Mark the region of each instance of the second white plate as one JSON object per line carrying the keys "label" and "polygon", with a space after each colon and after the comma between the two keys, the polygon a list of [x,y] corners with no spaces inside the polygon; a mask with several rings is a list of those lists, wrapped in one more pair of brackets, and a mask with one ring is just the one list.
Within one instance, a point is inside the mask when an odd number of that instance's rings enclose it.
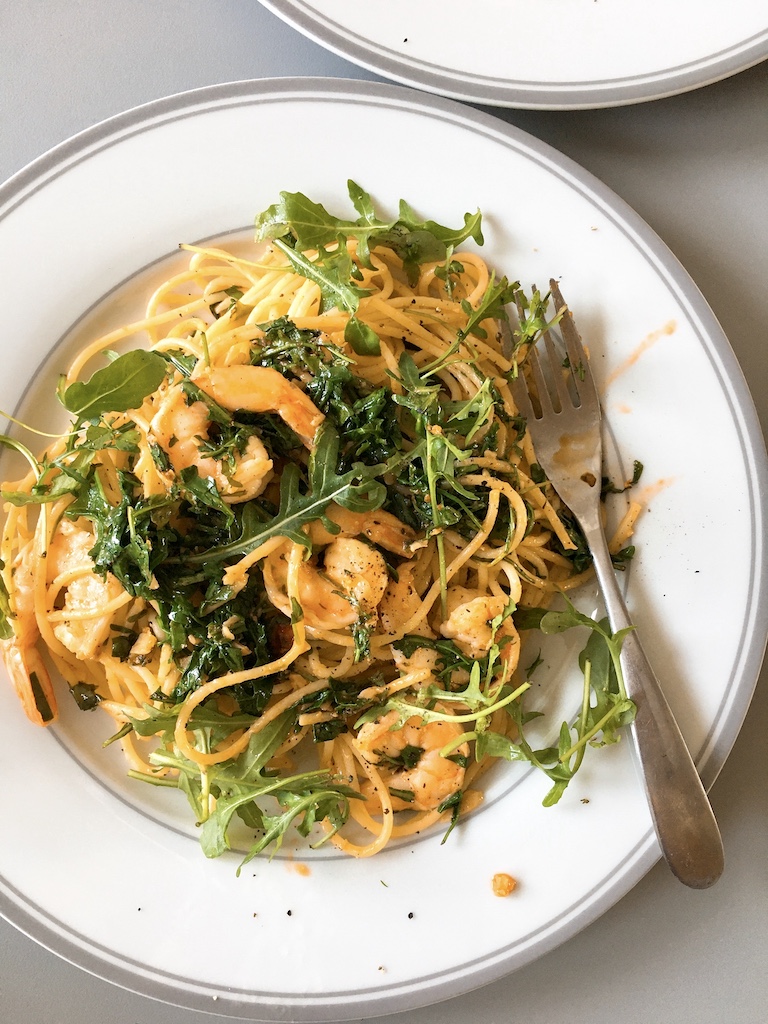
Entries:
{"label": "second white plate", "polygon": [[313,40],[348,59],[397,82],[471,102],[521,108],[565,109],[605,107],[660,98],[703,86],[750,67],[768,57],[768,8],[763,0],[675,0],[569,0],[477,0],[365,0],[259,0],[265,6]]}

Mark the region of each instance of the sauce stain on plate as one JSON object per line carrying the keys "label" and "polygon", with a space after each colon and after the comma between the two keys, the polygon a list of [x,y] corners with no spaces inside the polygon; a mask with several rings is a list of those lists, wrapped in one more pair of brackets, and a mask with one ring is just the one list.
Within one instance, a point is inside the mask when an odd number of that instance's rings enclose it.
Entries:
{"label": "sauce stain on plate", "polygon": [[644,507],[648,506],[652,499],[656,498],[661,492],[676,482],[673,476],[668,478],[660,478],[653,483],[647,485],[635,493],[635,500]]}
{"label": "sauce stain on plate", "polygon": [[648,334],[647,336],[604,381],[603,392],[618,378],[638,362],[639,358],[662,338],[672,335],[678,329],[676,320],[670,320],[661,328]]}

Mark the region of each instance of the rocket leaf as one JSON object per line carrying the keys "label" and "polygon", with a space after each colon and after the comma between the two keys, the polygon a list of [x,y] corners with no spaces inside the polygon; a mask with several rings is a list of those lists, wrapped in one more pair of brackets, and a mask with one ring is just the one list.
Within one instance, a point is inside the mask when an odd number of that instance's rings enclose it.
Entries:
{"label": "rocket leaf", "polygon": [[123,354],[103,368],[96,371],[88,381],[76,381],[67,386],[65,376],[60,378],[57,393],[62,405],[81,420],[94,420],[109,412],[122,412],[139,407],[145,398],[157,389],[165,376],[168,368],[167,361],[158,353],[138,349]]}

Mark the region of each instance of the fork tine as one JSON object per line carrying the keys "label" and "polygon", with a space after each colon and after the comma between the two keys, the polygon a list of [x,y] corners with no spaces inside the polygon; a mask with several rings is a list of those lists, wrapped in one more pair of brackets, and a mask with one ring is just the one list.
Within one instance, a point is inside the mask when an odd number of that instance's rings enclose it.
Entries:
{"label": "fork tine", "polygon": [[542,411],[542,415],[556,412],[553,404],[551,395],[541,366],[536,347],[532,346],[529,351],[527,361],[532,373],[536,386],[538,400]]}
{"label": "fork tine", "polygon": [[549,363],[549,371],[548,378],[557,395],[560,411],[572,402],[567,390],[567,382],[562,370],[562,361],[556,350],[554,342],[549,331],[544,331],[543,337]]}
{"label": "fork tine", "polygon": [[[595,384],[587,356],[578,331],[575,325],[570,311],[562,296],[557,281],[550,279],[550,290],[558,313],[563,310],[563,315],[558,323],[568,356],[574,386],[581,402],[599,403]],[[578,372],[581,366],[582,372]]]}
{"label": "fork tine", "polygon": [[536,418],[525,378],[521,372],[513,381],[511,385],[512,393],[517,410],[527,421],[531,421]]}

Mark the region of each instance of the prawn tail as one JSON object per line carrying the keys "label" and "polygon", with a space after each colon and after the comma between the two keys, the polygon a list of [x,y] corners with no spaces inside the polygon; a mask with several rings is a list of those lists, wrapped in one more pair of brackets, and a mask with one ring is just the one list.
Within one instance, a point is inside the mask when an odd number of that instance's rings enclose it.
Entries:
{"label": "prawn tail", "polygon": [[58,707],[49,673],[36,647],[22,645],[15,638],[2,641],[2,654],[9,677],[28,717],[33,723],[43,726],[49,725],[58,718]]}

